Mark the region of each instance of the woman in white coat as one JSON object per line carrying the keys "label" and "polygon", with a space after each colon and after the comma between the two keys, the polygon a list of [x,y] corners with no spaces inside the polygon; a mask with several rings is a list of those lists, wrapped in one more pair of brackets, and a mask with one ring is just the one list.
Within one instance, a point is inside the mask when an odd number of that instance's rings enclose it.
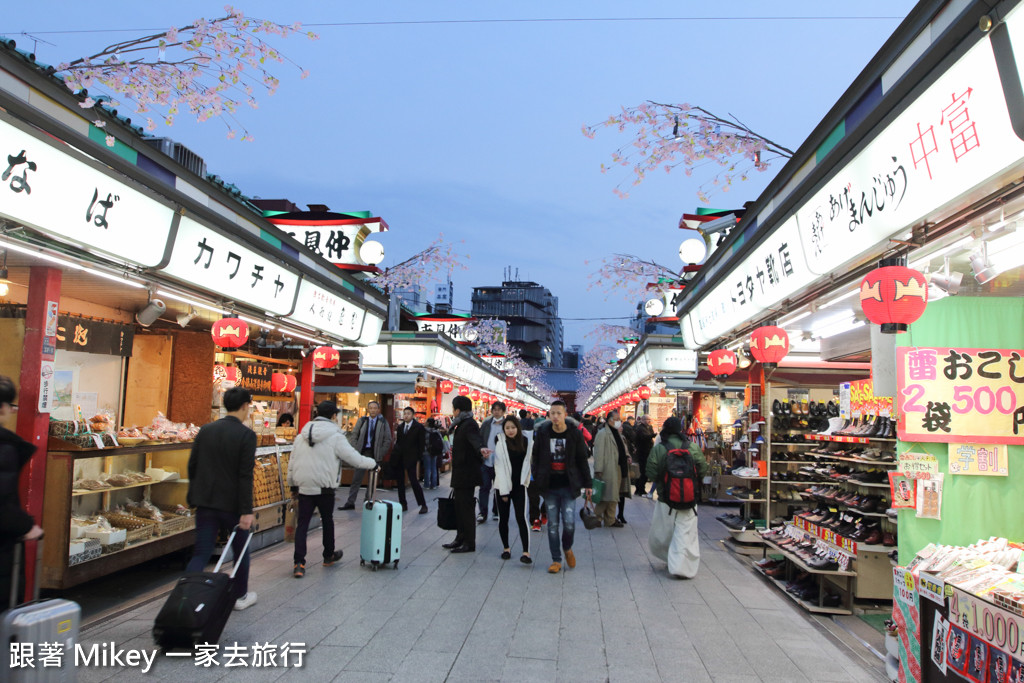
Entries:
{"label": "woman in white coat", "polygon": [[507,416],[503,423],[503,433],[498,435],[494,446],[495,488],[498,493],[499,531],[503,545],[502,559],[510,559],[511,553],[509,538],[509,520],[510,506],[514,508],[523,549],[520,561],[527,565],[532,563],[529,548],[529,527],[527,513],[527,491],[531,478],[531,465],[528,442],[521,430],[519,420],[513,416]]}

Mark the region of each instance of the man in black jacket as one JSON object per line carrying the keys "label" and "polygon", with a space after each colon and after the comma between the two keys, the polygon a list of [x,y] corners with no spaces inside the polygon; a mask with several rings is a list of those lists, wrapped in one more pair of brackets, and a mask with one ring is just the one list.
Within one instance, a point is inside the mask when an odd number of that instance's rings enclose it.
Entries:
{"label": "man in black jacket", "polygon": [[[18,596],[23,596],[24,566],[17,578],[12,575],[15,543],[37,539],[42,536],[42,529],[34,522],[33,517],[21,507],[19,495],[19,479],[21,470],[35,451],[36,447],[20,438],[16,433],[0,427],[0,612],[15,605],[9,605],[11,583],[16,579],[19,587]],[[0,375],[0,421],[15,413],[16,389],[12,379]]]}
{"label": "man in black jacket", "polygon": [[426,428],[416,420],[414,409],[407,406],[403,411],[403,422],[398,424],[395,444],[390,457],[391,471],[398,483],[398,498],[404,512],[408,510],[405,481],[407,474],[417,502],[420,506],[420,514],[426,514],[428,510],[423,492],[416,473],[416,466],[425,450],[426,444]]}
{"label": "man in black jacket", "polygon": [[636,454],[640,469],[640,477],[636,483],[636,495],[644,497],[651,497],[646,491],[647,482],[646,473],[647,459],[653,447],[655,436],[651,423],[649,415],[643,415],[637,421],[634,432],[634,442]]}
{"label": "man in black jacket", "polygon": [[550,421],[540,424],[535,433],[532,457],[532,470],[537,489],[544,499],[548,517],[548,537],[552,560],[548,573],[557,573],[561,571],[562,549],[569,568],[575,568],[576,561],[572,548],[574,537],[576,500],[582,489],[588,500],[592,492],[591,485],[592,479],[588,462],[588,451],[580,430],[566,423],[566,405],[562,400],[556,400],[550,406],[549,415]]}
{"label": "man in black jacket", "polygon": [[452,471],[450,483],[454,494],[454,503],[457,519],[457,532],[455,541],[442,545],[454,553],[462,553],[475,552],[476,526],[474,516],[474,489],[481,484],[481,467],[484,457],[490,454],[490,449],[485,448],[478,426],[472,415],[472,402],[467,396],[455,396],[452,401],[454,416],[451,429],[453,433],[452,444]]}
{"label": "man in black jacket", "polygon": [[[253,513],[253,474],[257,441],[256,434],[243,423],[250,417],[251,395],[246,389],[235,387],[224,392],[223,404],[228,414],[223,418],[200,428],[193,444],[188,464],[189,488],[186,501],[196,509],[196,542],[193,556],[186,568],[186,572],[201,572],[210,558],[220,531],[228,533],[237,525],[238,529],[232,547],[235,558],[240,557],[255,517]],[[256,593],[248,590],[249,556],[247,552],[241,559],[233,586],[236,600],[234,608],[239,611],[256,603]]]}

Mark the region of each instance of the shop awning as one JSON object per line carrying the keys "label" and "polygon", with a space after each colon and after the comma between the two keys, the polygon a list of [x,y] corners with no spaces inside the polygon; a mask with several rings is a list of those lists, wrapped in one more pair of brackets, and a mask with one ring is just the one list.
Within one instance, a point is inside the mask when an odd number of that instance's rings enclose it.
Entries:
{"label": "shop awning", "polygon": [[[421,373],[412,371],[374,370],[363,369],[359,381],[358,387],[346,387],[338,389],[338,393],[353,393],[357,391],[363,393],[396,394],[401,393],[416,393],[416,381]],[[318,385],[317,391],[324,391]]]}

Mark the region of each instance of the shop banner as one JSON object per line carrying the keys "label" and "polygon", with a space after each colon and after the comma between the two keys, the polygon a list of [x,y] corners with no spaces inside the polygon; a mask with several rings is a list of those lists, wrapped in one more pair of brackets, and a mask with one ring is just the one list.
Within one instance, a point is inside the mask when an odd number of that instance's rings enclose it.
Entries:
{"label": "shop banner", "polygon": [[286,395],[280,392],[271,391],[272,377],[275,368],[268,364],[245,362],[239,362],[237,365],[241,374],[236,386],[246,389],[255,395],[271,396]]}
{"label": "shop banner", "polygon": [[899,666],[899,682],[922,681],[921,652],[921,631],[919,601],[913,574],[902,567],[893,567],[893,588],[894,594],[892,618],[897,627]]}
{"label": "shop banner", "polygon": [[936,456],[925,453],[920,453],[908,451],[897,456],[897,471],[909,477],[927,479],[932,475],[939,474],[939,465]]}
{"label": "shop banner", "polygon": [[56,336],[56,348],[65,351],[77,351],[89,353],[127,357],[132,355],[134,336],[134,327],[127,325],[98,321],[71,316],[61,315],[58,320]]}
{"label": "shop banner", "polygon": [[898,347],[897,355],[898,407],[902,417],[898,426],[898,437],[904,441],[1024,444],[1024,350],[933,347]]}
{"label": "shop banner", "polygon": [[[289,319],[346,340],[355,340],[360,338],[366,318],[366,309],[333,293],[327,289],[304,278],[299,284],[295,309]],[[376,323],[379,329],[381,321],[377,319]]]}
{"label": "shop banner", "polygon": [[968,444],[950,443],[949,447],[949,470],[951,474],[960,475],[1008,476],[1008,447],[996,444]]}
{"label": "shop banner", "polygon": [[954,586],[949,601],[949,620],[959,626],[972,636],[976,637],[997,649],[1019,658],[1024,658],[1024,618],[1002,609],[976,596]]}
{"label": "shop banner", "polygon": [[872,379],[865,379],[848,383],[850,388],[850,409],[853,417],[859,417],[864,415],[891,416],[893,407],[893,397],[879,397],[874,395]]}
{"label": "shop banner", "polygon": [[506,383],[506,392],[510,393],[514,393],[517,389],[517,378],[514,376],[508,376],[505,381]]}

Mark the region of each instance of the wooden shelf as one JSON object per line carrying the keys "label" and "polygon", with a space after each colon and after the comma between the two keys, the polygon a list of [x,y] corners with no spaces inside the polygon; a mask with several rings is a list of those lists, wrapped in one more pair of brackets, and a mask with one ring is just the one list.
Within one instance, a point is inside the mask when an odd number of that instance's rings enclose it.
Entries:
{"label": "wooden shelf", "polygon": [[895,443],[897,439],[855,436],[830,435],[810,434],[806,434],[805,437],[808,441],[825,441],[839,443],[867,444],[873,441]]}
{"label": "wooden shelf", "polygon": [[767,580],[771,582],[783,593],[799,605],[808,611],[814,613],[838,615],[852,615],[852,610],[840,607],[833,607],[819,606],[801,599],[786,590],[784,582],[769,576],[762,571],[758,566],[754,565],[756,571]]}
{"label": "wooden shelf", "polygon": [[762,538],[763,542],[768,546],[779,552],[801,569],[809,573],[825,575],[842,576],[853,577],[857,575],[856,571],[830,570],[822,570],[812,568],[802,561],[799,557],[768,539]]}
{"label": "wooden shelf", "polygon": [[850,480],[845,480],[841,483],[844,483],[856,486],[872,488],[880,488],[889,489],[890,485],[887,483],[875,483],[861,482]]}
{"label": "wooden shelf", "polygon": [[173,483],[168,481],[148,481],[121,487],[113,486],[107,488],[96,490],[91,490],[73,489],[71,495],[73,497],[95,494],[109,493],[136,488],[165,483]]}

